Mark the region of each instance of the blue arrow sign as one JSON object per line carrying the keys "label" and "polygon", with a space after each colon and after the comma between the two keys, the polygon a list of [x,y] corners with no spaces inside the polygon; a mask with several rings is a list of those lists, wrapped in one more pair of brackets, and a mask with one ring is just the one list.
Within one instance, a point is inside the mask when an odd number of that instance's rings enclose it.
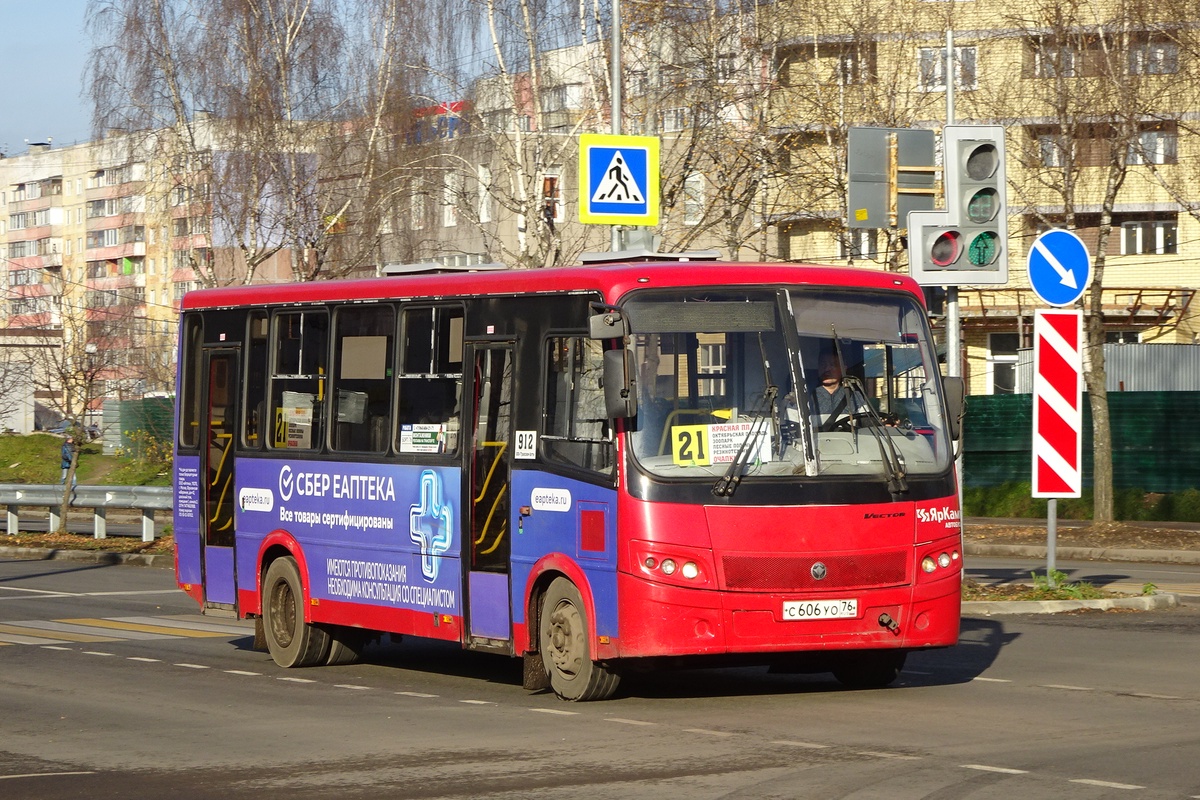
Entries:
{"label": "blue arrow sign", "polygon": [[1038,297],[1049,305],[1064,306],[1072,304],[1081,297],[1091,278],[1091,262],[1085,245],[1074,232],[1061,229],[1052,229],[1041,234],[1034,242],[1028,254],[1028,273],[1031,286]]}

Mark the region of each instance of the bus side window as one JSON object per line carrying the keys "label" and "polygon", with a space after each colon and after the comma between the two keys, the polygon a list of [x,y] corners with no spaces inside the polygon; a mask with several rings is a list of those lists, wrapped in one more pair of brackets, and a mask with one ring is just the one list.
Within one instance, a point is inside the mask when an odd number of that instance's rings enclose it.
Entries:
{"label": "bus side window", "polygon": [[200,315],[192,314],[185,317],[184,321],[182,354],[183,364],[180,370],[182,378],[182,388],[179,406],[179,419],[178,434],[180,447],[189,449],[198,447],[200,430],[202,369],[201,349],[202,341],[202,324]]}
{"label": "bus side window", "polygon": [[320,448],[321,439],[321,423],[326,391],[329,319],[326,311],[304,311],[279,313],[274,317],[273,334],[273,356],[270,399],[271,446],[275,448],[304,450]]}
{"label": "bus side window", "polygon": [[335,319],[334,350],[336,361],[331,394],[334,405],[332,417],[334,425],[333,449],[343,451],[372,452],[379,453],[387,450],[391,428],[391,391],[393,366],[394,312],[391,306],[348,306],[338,310]]}
{"label": "bus side window", "polygon": [[462,388],[463,310],[458,306],[408,309],[404,310],[401,343],[401,365],[398,379],[397,450],[402,453],[457,453],[460,423]]}
{"label": "bus side window", "polygon": [[243,448],[260,449],[270,429],[270,425],[264,425],[269,353],[268,318],[265,311],[251,311],[247,337],[244,389],[242,444]]}
{"label": "bus side window", "polygon": [[602,342],[582,337],[555,337],[548,340],[544,419],[541,441],[545,456],[551,460],[603,473],[611,472],[613,465],[613,450],[602,382],[603,366]]}

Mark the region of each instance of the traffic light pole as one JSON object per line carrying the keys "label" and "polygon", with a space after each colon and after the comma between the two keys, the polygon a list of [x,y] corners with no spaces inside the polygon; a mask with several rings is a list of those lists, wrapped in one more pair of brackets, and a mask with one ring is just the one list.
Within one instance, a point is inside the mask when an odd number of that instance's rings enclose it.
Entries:
{"label": "traffic light pole", "polygon": [[[961,333],[958,285],[947,286],[946,302],[947,316],[947,364],[949,377],[962,377],[961,352]],[[945,66],[946,84],[947,125],[953,125],[955,121],[955,67],[953,30],[946,30],[946,62]],[[950,154],[943,152],[943,168],[945,168]],[[959,475],[961,475],[961,450],[959,460]]]}
{"label": "traffic light pole", "polygon": [[[947,363],[947,370],[950,377],[962,377],[960,309],[957,284],[946,287]],[[953,31],[947,28],[946,41],[946,83],[947,125],[955,124],[955,64]],[[962,481],[963,469],[963,451],[960,444],[955,460],[955,474],[957,478],[960,515],[960,532],[965,521],[962,513],[964,497]],[[943,151],[943,170],[946,168],[949,155]]]}

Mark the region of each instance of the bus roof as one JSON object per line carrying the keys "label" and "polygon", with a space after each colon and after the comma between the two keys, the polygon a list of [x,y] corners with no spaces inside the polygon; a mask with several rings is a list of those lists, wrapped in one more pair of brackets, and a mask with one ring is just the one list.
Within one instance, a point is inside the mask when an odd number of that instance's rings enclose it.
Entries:
{"label": "bus roof", "polygon": [[803,285],[890,289],[907,291],[924,301],[919,285],[907,275],[868,269],[780,263],[685,261],[609,264],[540,269],[515,269],[449,274],[418,274],[405,276],[254,285],[195,290],[184,295],[181,310],[392,299],[429,299],[463,296],[492,296],[570,292],[597,292],[608,302],[615,302],[633,289],[729,285]]}

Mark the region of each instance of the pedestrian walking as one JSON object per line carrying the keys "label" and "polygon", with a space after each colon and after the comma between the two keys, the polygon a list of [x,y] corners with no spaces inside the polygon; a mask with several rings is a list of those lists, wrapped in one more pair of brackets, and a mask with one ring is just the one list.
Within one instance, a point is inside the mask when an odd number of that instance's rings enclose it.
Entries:
{"label": "pedestrian walking", "polygon": [[[75,452],[74,441],[73,437],[69,436],[64,441],[61,451],[61,457],[62,477],[60,483],[64,485],[66,484],[68,473],[70,472]],[[77,479],[75,475],[72,475],[72,486],[77,485]]]}

